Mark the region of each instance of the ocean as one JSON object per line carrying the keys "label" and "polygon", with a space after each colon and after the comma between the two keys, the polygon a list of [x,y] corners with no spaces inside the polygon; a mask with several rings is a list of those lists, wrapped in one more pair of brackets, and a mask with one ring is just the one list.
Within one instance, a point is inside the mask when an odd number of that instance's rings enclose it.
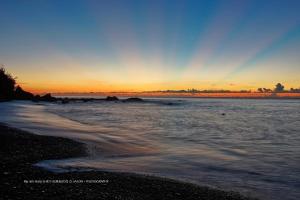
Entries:
{"label": "ocean", "polygon": [[49,170],[60,172],[82,170],[100,170],[138,173],[172,178],[221,189],[237,191],[248,196],[278,200],[284,199],[293,200],[300,199],[300,100],[238,99],[154,98],[147,99],[143,102],[71,102],[67,104],[55,103],[37,103],[26,101],[16,101],[0,103],[0,122],[37,134],[66,137],[81,141],[87,144],[89,157],[59,160],[48,160],[35,164]]}

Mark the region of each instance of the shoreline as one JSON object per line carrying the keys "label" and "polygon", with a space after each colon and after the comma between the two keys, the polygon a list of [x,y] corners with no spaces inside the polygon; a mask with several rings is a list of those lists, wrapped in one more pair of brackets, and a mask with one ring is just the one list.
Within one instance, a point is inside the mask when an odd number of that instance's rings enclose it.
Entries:
{"label": "shoreline", "polygon": [[0,103],[2,102],[17,101],[21,101],[44,102],[59,102],[65,104],[72,102],[120,102],[124,103],[129,102],[143,102],[141,101],[147,102],[150,98],[157,99],[194,99],[216,99],[245,100],[300,100],[300,96],[229,96],[223,95],[225,96],[210,96],[186,95],[180,96],[182,95],[167,96],[162,95],[160,96],[152,95],[146,96],[148,95],[131,95],[109,96],[81,96],[73,95],[69,96],[59,95],[51,96],[50,94],[50,98],[31,98],[27,99],[27,98],[21,99],[23,98],[17,99],[0,99]]}
{"label": "shoreline", "polygon": [[[150,199],[186,199],[209,199],[246,200],[251,198],[243,196],[236,192],[224,191],[207,187],[179,181],[171,179],[152,176],[119,172],[90,171],[86,172],[76,172],[58,173],[47,171],[41,168],[32,165],[43,160],[73,158],[71,157],[87,156],[85,144],[73,140],[59,137],[35,135],[15,128],[12,128],[0,123],[1,168],[2,180],[1,187],[4,192],[2,197],[6,199],[73,199]],[[55,183],[58,179],[62,183]]]}

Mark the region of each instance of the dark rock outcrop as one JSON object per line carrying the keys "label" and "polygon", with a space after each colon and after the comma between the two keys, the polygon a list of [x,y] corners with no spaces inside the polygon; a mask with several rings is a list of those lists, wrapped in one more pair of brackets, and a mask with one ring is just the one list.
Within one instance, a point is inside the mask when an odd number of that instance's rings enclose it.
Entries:
{"label": "dark rock outcrop", "polygon": [[83,98],[81,99],[84,103],[85,102],[93,101],[95,99],[93,98]]}
{"label": "dark rock outcrop", "polygon": [[129,98],[122,101],[126,102],[143,102],[144,100],[140,98],[136,97],[131,97],[133,98]]}
{"label": "dark rock outcrop", "polygon": [[50,101],[48,102],[56,101],[56,98],[51,96],[51,94],[49,93],[47,94],[46,94],[43,96],[41,98],[42,101]]}
{"label": "dark rock outcrop", "polygon": [[69,103],[69,98],[64,98],[61,100],[62,104],[66,104]]}
{"label": "dark rock outcrop", "polygon": [[43,96],[37,95],[33,97],[35,98],[31,99],[36,102],[40,101],[44,101],[51,102],[57,101],[57,98],[54,97],[53,98],[49,92],[48,94],[46,94]]}
{"label": "dark rock outcrop", "polygon": [[118,101],[119,99],[115,96],[107,96],[105,100],[108,101]]}
{"label": "dark rock outcrop", "polygon": [[33,99],[32,100],[32,101],[37,102],[39,101],[41,97],[39,96],[41,95],[35,95]]}

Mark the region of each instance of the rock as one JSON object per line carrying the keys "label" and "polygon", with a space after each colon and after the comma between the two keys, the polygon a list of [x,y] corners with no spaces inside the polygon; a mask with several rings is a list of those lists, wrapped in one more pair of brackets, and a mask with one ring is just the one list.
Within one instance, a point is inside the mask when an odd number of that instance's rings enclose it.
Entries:
{"label": "rock", "polygon": [[68,98],[64,98],[63,100],[62,98],[62,104],[65,104],[69,103],[69,99]]}
{"label": "rock", "polygon": [[85,98],[80,99],[84,102],[88,102],[94,100],[91,98],[87,98],[89,99]]}
{"label": "rock", "polygon": [[108,101],[118,101],[119,99],[115,96],[107,96],[105,100]]}
{"label": "rock", "polygon": [[48,94],[44,94],[46,95],[40,97],[40,101],[45,101],[52,102],[57,100],[54,96],[53,98],[49,92]]}
{"label": "rock", "polygon": [[43,101],[52,102],[57,100],[54,96],[53,98],[49,92],[48,94],[46,94],[43,96],[38,95],[34,96],[33,100],[34,102]]}
{"label": "rock", "polygon": [[35,102],[36,102],[40,101],[40,97],[41,99],[40,95],[35,95],[33,99],[31,100]]}
{"label": "rock", "polygon": [[133,98],[129,98],[124,100],[124,102],[143,102],[144,100],[140,98],[134,97]]}

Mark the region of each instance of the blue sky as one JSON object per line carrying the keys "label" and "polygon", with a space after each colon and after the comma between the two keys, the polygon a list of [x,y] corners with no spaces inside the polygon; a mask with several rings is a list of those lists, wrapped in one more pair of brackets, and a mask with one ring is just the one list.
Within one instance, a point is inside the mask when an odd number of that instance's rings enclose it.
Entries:
{"label": "blue sky", "polygon": [[0,0],[0,63],[5,64],[7,69],[19,77],[19,82],[29,89],[39,91],[47,90],[56,91],[99,91],[103,90],[110,91],[120,90],[139,91],[143,90],[196,88],[215,89],[223,88],[230,89],[252,89],[258,87],[270,87],[279,81],[290,87],[300,87],[300,61],[299,57],[300,43],[300,1],[294,0],[276,0],[244,1],[240,0],[206,1],[182,1],[144,0],[80,1],[76,0],[28,1]]}

